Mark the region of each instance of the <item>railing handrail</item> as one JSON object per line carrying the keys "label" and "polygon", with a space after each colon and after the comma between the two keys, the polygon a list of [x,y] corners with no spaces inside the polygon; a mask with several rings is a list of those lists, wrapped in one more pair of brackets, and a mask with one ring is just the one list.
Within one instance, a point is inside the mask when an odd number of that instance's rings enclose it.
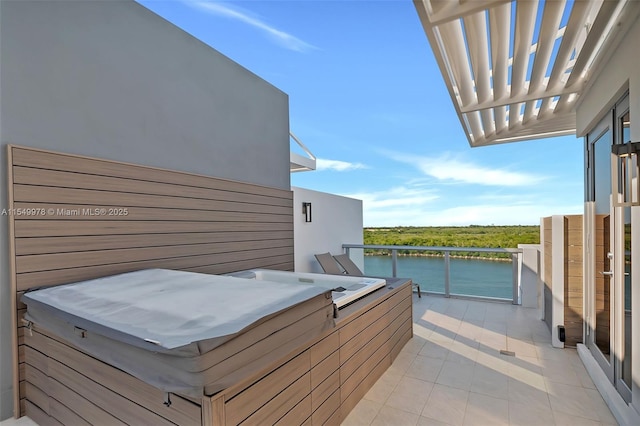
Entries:
{"label": "railing handrail", "polygon": [[392,276],[397,277],[397,256],[399,250],[434,251],[444,252],[445,276],[445,297],[450,297],[450,252],[477,252],[500,253],[510,253],[512,262],[512,281],[513,285],[512,304],[520,304],[520,266],[522,259],[523,250],[519,248],[498,248],[476,247],[458,247],[436,246],[416,246],[382,245],[350,244],[343,244],[342,247],[348,255],[350,249],[371,249],[390,250],[392,257]]}
{"label": "railing handrail", "polygon": [[344,244],[341,246],[345,249],[355,248],[370,249],[404,250],[435,251],[452,251],[475,252],[484,252],[507,253],[521,253],[524,251],[519,248],[498,248],[476,247],[461,247],[439,246],[415,246],[411,245],[407,246],[393,245],[376,245],[354,244]]}

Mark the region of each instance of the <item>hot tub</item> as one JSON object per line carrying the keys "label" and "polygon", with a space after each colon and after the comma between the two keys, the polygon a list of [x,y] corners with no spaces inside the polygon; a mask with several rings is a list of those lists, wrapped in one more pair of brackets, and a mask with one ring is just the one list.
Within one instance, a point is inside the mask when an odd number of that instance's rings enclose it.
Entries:
{"label": "hot tub", "polygon": [[365,296],[374,291],[386,285],[386,280],[379,278],[346,276],[296,272],[282,271],[263,269],[253,269],[229,274],[236,277],[276,282],[311,285],[327,289],[332,290],[332,298],[337,308],[341,308],[345,305]]}
{"label": "hot tub", "polygon": [[87,352],[95,358],[120,369],[163,391],[198,397],[215,394],[263,367],[267,359],[276,359],[335,326],[334,309],[330,289],[269,281],[259,282],[233,277],[159,269],[148,269],[25,292],[21,299],[27,306],[25,317],[27,326],[46,331],[57,338]]}

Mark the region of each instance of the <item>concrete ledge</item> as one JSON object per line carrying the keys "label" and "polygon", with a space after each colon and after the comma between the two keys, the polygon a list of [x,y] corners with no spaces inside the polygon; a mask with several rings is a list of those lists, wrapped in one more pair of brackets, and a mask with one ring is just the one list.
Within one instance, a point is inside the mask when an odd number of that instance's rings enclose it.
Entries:
{"label": "concrete ledge", "polygon": [[614,416],[621,426],[631,425],[640,425],[640,414],[632,407],[626,403],[608,379],[588,349],[584,344],[577,344],[577,350],[578,354],[597,389]]}

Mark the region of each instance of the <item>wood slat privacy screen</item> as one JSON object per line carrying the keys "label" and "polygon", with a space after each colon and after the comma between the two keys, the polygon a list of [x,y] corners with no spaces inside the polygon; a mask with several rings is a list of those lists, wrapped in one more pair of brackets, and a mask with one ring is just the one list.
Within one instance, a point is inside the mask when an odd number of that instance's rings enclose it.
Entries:
{"label": "wood slat privacy screen", "polygon": [[[163,268],[217,274],[253,268],[294,270],[293,227],[293,196],[291,191],[167,170],[14,146],[8,146],[9,225],[11,276],[16,309],[14,357],[23,363],[21,319],[25,306],[19,302],[20,295],[30,288],[55,285],[147,268]],[[16,410],[23,394],[24,380],[19,363],[15,369]]]}

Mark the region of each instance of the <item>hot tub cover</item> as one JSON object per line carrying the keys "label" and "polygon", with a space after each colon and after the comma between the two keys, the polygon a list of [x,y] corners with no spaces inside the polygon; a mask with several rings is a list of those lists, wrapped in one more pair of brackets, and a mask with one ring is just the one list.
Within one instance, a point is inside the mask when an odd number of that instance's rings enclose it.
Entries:
{"label": "hot tub cover", "polygon": [[283,283],[169,270],[151,269],[27,292],[21,299],[28,307],[24,318],[32,322],[36,331],[44,330],[106,363],[116,367],[162,390],[197,397],[216,393],[259,371],[265,364],[285,355],[334,326],[333,314],[334,310],[330,290],[310,285]]}
{"label": "hot tub cover", "polygon": [[38,321],[41,316],[53,314],[77,327],[97,333],[108,338],[155,352],[168,352],[182,356],[198,355],[202,350],[194,343],[206,341],[207,351],[225,342],[244,329],[262,319],[323,293],[328,290],[309,285],[297,285],[266,281],[259,282],[240,278],[161,269],[149,269],[27,292],[21,298],[28,308],[26,319],[46,325],[46,321]]}

